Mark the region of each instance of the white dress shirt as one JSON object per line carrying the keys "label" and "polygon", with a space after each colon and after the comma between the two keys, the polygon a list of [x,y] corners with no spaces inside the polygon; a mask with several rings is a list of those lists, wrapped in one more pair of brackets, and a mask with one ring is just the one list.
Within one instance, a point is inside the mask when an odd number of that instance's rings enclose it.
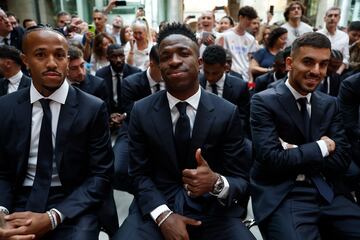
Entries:
{"label": "white dress shirt", "polygon": [[[55,149],[56,134],[57,130],[59,116],[61,108],[61,105],[65,103],[67,96],[69,88],[68,81],[65,80],[59,89],[58,89],[48,97],[43,97],[31,83],[30,90],[30,103],[33,104],[32,111],[31,133],[29,157],[27,174],[24,181],[23,186],[32,186],[34,181],[36,171],[38,150],[39,141],[41,125],[43,116],[43,110],[39,100],[43,98],[52,100],[49,104],[52,116],[51,122],[52,126],[52,139],[53,149]],[[53,163],[53,170],[52,177],[51,186],[61,186],[61,184],[56,167],[55,160]]]}
{"label": "white dress shirt", "polygon": [[5,43],[4,39],[6,38],[8,42],[8,45],[12,44],[11,43],[11,33],[10,33],[5,37],[0,36],[0,46],[3,45],[5,45]]}
{"label": "white dress shirt", "polygon": [[156,84],[159,84],[160,86],[160,90],[164,90],[165,89],[165,85],[164,81],[157,82],[154,80],[152,78],[150,74],[150,69],[149,67],[146,71],[146,73],[148,80],[151,91],[152,94],[156,92]]}
{"label": "white dress shirt", "polygon": [[[113,94],[113,100],[117,103],[118,103],[118,99],[122,97],[120,96],[118,96],[117,93],[117,76],[116,78],[117,71],[116,73],[110,65],[110,67],[112,75],[112,82],[113,90],[112,88]],[[123,78],[123,73],[121,72],[118,73],[119,75],[121,83]]]}
{"label": "white dress shirt", "polygon": [[[311,119],[311,93],[309,93],[305,96],[304,96],[299,93],[290,85],[289,80],[286,80],[285,85],[288,87],[295,99],[295,100],[299,100],[297,99],[305,97],[307,98],[307,111],[310,116],[309,116]],[[324,140],[319,140],[315,142],[318,144],[318,145],[321,151],[323,157],[325,157],[329,155],[329,153],[326,144]],[[299,103],[297,102],[298,109],[301,110],[301,107]],[[296,145],[293,146],[297,147]],[[291,142],[290,144],[292,144]]]}
{"label": "white dress shirt", "polygon": [[13,76],[8,79],[9,80],[8,91],[7,93],[9,94],[18,90],[22,76],[23,76],[23,74],[21,70],[19,70],[19,72]]}
{"label": "white dress shirt", "polygon": [[[192,96],[182,102],[187,102],[188,104],[186,108],[186,114],[188,115],[190,122],[191,136],[197,111],[200,100],[201,94],[201,88],[199,87],[197,92]],[[176,123],[180,115],[179,111],[177,109],[176,104],[181,101],[173,96],[168,92],[166,92],[169,104],[170,109],[173,128],[173,132],[175,133],[175,129]],[[164,204],[163,204],[154,209],[150,214],[153,220],[156,222],[156,220],[163,212],[168,211],[170,210],[168,206]],[[220,176],[222,179],[224,183],[224,187],[217,197],[219,200],[224,199],[228,196],[229,188],[229,184],[227,180],[224,176]]]}
{"label": "white dress shirt", "polygon": [[[222,97],[223,96],[224,86],[226,76],[225,72],[220,79],[221,80],[219,80],[215,83],[217,87],[218,96]],[[211,85],[207,80],[206,85],[206,89],[207,91],[212,93],[212,89]]]}

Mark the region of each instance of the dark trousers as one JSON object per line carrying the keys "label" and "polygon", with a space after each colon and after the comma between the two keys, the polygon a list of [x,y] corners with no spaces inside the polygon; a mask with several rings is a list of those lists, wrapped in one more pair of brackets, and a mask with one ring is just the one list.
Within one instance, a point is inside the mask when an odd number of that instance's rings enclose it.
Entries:
{"label": "dark trousers", "polygon": [[[234,239],[245,240],[255,240],[255,238],[242,222],[241,218],[231,217],[205,216],[196,214],[184,214],[188,217],[202,221],[202,226],[196,227],[188,226],[188,231],[190,238],[196,240],[200,239],[213,240],[230,240]],[[116,240],[128,239],[135,240],[149,239],[154,240],[160,240],[164,239],[159,228],[151,218],[150,216],[143,218],[139,211],[131,211],[130,214],[120,228],[117,234],[112,238]]]}
{"label": "dark trousers", "polygon": [[[42,239],[49,240],[66,240],[75,239],[98,240],[99,230],[99,226],[97,213],[94,209],[93,211],[87,211],[80,215],[72,219],[66,219],[54,230],[47,233]],[[66,197],[61,188],[62,187],[52,187],[50,190],[47,206],[47,209],[56,208],[56,205],[62,201]],[[26,202],[29,195],[31,191],[31,187],[24,187],[16,196],[14,208],[15,212],[21,212],[25,211]]]}
{"label": "dark trousers", "polygon": [[133,189],[131,184],[132,182],[130,177],[128,173],[129,155],[128,146],[128,139],[127,132],[121,132],[117,138],[115,143],[113,147],[114,157],[114,167],[115,171],[114,184],[113,182],[114,189],[128,192],[133,195]]}
{"label": "dark trousers", "polygon": [[274,212],[263,222],[259,226],[264,239],[279,240],[287,239],[288,240],[293,240],[334,239],[360,239],[360,207],[342,195],[336,195],[331,205],[324,201],[314,186],[303,183],[299,183],[288,195]]}

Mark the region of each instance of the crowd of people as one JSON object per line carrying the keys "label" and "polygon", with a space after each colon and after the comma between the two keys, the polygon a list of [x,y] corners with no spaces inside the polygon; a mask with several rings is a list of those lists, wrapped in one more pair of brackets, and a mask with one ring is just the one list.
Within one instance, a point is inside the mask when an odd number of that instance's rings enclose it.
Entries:
{"label": "crowd of people", "polygon": [[[93,10],[93,23],[89,24],[78,16],[60,11],[56,17],[56,27],[38,23],[31,19],[24,19],[21,27],[15,14],[0,10],[0,239],[10,240],[45,239],[98,239],[99,231],[104,231],[113,239],[256,239],[250,230],[254,223],[258,226],[263,239],[360,239],[360,124],[359,120],[360,90],[360,21],[351,22],[345,30],[338,27],[342,9],[330,7],[324,17],[325,27],[318,30],[306,23],[304,4],[299,1],[290,2],[284,12],[284,22],[272,24],[270,10],[266,23],[261,23],[256,10],[249,6],[240,7],[237,20],[227,15],[216,21],[215,10],[202,12],[196,23],[191,15],[182,22],[161,22],[158,31],[149,27],[144,8],[139,8],[131,25],[125,25],[120,15],[109,22],[107,16],[117,4],[111,0],[104,10]],[[135,195],[126,220],[119,226],[113,189]],[[250,200],[255,220],[248,226],[245,220]]]}

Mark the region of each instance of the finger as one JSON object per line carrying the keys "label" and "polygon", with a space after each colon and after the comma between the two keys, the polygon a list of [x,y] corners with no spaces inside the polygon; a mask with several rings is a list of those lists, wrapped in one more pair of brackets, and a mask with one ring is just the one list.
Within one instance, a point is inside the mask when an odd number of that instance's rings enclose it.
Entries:
{"label": "finger", "polygon": [[197,170],[193,169],[184,169],[182,173],[183,177],[190,178],[194,178],[197,172]]}
{"label": "finger", "polygon": [[31,235],[18,235],[10,237],[9,240],[30,240],[35,239],[35,235],[33,234],[29,234]]}
{"label": "finger", "polygon": [[201,153],[201,148],[198,148],[196,151],[195,156],[198,166],[208,166],[207,162],[205,160],[202,156]]}
{"label": "finger", "polygon": [[6,220],[21,219],[25,219],[29,218],[28,213],[26,212],[17,212],[4,216],[5,221]]}
{"label": "finger", "polygon": [[27,226],[31,224],[32,220],[33,219],[14,219],[7,222],[7,223],[14,227],[16,227]]}
{"label": "finger", "polygon": [[182,216],[183,218],[183,222],[184,220],[185,224],[195,226],[199,226],[201,225],[201,221],[200,221],[190,218],[183,216]]}

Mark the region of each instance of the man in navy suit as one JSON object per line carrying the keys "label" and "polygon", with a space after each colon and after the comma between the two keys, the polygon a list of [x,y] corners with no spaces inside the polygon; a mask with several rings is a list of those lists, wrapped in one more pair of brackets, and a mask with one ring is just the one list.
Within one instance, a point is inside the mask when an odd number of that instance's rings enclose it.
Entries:
{"label": "man in navy suit", "polygon": [[346,139],[338,104],[335,98],[315,90],[325,75],[330,58],[331,44],[326,36],[312,32],[303,35],[296,39],[292,45],[291,54],[286,60],[286,64],[289,71],[289,79],[284,83],[280,83],[274,88],[268,89],[253,96],[251,104],[251,124],[255,156],[255,161],[250,175],[254,214],[265,239],[360,239],[360,209],[349,197],[349,190],[342,180],[350,164],[350,147]]}
{"label": "man in navy suit", "polygon": [[110,109],[111,113],[123,113],[124,111],[121,101],[121,97],[122,83],[125,78],[130,75],[141,71],[141,70],[125,63],[125,59],[124,50],[122,46],[118,44],[113,44],[108,47],[107,52],[107,57],[110,63],[111,64],[100,69],[96,72],[96,76],[100,77],[104,79],[108,91],[110,95]]}
{"label": "man in navy suit", "polygon": [[2,96],[16,91],[23,88],[29,87],[31,83],[31,79],[22,73],[21,69],[22,61],[20,56],[21,52],[13,46],[2,45],[4,46],[0,46],[0,75],[3,75],[4,77],[0,79],[0,96]]}
{"label": "man in navy suit", "polygon": [[241,124],[243,128],[243,133],[250,139],[249,113],[250,109],[250,94],[248,89],[247,84],[242,78],[238,78],[232,75],[226,73],[226,53],[223,47],[216,45],[209,45],[205,50],[202,56],[203,70],[204,74],[200,78],[200,85],[209,92],[211,92],[229,101],[237,106],[240,114],[241,120]]}
{"label": "man in navy suit", "polygon": [[129,159],[128,148],[128,139],[127,132],[130,115],[134,102],[166,88],[162,79],[159,67],[159,59],[158,46],[154,45],[151,49],[149,55],[149,66],[147,70],[133,74],[124,79],[122,86],[121,99],[125,113],[126,111],[127,117],[123,125],[120,130],[120,132],[113,149],[115,157],[114,163],[115,171],[114,187],[119,190],[126,191],[132,194],[133,190],[131,183],[131,179],[128,173],[128,163]]}
{"label": "man in navy suit", "polygon": [[109,193],[111,184],[110,180],[113,169],[113,156],[111,147],[106,104],[101,100],[72,87],[65,80],[68,63],[68,46],[66,38],[52,29],[39,27],[27,32],[23,42],[25,51],[22,60],[32,72],[32,86],[0,98],[0,108],[2,113],[0,117],[0,211],[5,214],[5,229],[17,227],[21,221],[30,220],[30,224],[19,225],[24,228],[23,234],[34,234],[38,238],[43,236],[47,239],[98,239],[99,227],[97,214],[99,206]]}
{"label": "man in navy suit", "polygon": [[199,50],[195,35],[184,24],[174,23],[165,26],[160,32],[158,37],[161,73],[166,85],[166,91],[161,91],[136,102],[133,107],[129,127],[129,150],[130,154],[129,173],[133,180],[135,199],[130,210],[130,214],[114,239],[188,239],[246,239],[255,239],[240,219],[244,214],[248,196],[248,163],[244,156],[244,139],[241,132],[240,117],[236,106],[223,99],[208,93],[200,88],[198,79],[199,65]]}
{"label": "man in navy suit", "polygon": [[73,86],[75,86],[86,92],[103,100],[107,104],[109,104],[109,96],[107,87],[106,87],[104,79],[94,76],[90,74],[86,73],[85,64],[85,60],[83,59],[83,55],[82,51],[78,48],[74,46],[69,46],[68,57],[69,55],[69,69],[67,74],[67,78]]}
{"label": "man in navy suit", "polygon": [[126,114],[124,114],[124,109],[121,101],[121,97],[122,85],[123,79],[130,75],[141,71],[141,70],[125,63],[125,57],[124,50],[122,46],[118,44],[111,44],[107,50],[107,58],[111,64],[98,70],[95,75],[104,79],[109,94],[110,108],[109,112],[110,114],[110,127],[113,133],[117,136],[119,128],[122,126],[123,121],[126,117]]}

